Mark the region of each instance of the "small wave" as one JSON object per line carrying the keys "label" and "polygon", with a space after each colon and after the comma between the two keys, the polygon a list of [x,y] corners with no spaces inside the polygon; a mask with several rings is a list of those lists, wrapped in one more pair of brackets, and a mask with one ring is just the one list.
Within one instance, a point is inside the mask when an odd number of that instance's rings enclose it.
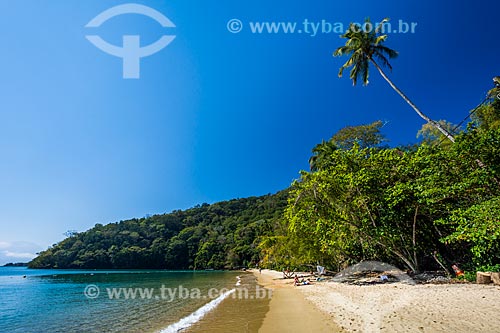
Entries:
{"label": "small wave", "polygon": [[215,299],[204,305],[194,312],[162,330],[158,333],[175,333],[187,328],[191,326],[197,322],[201,319],[209,312],[215,308],[226,298],[235,291],[235,288],[224,293]]}

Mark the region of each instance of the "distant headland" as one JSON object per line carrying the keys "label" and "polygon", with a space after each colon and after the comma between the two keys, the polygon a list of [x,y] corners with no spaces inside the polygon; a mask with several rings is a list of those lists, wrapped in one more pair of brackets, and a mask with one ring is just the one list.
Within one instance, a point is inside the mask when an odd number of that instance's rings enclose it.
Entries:
{"label": "distant headland", "polygon": [[28,263],[24,263],[18,262],[20,263],[8,263],[2,266],[3,267],[27,267],[28,265]]}

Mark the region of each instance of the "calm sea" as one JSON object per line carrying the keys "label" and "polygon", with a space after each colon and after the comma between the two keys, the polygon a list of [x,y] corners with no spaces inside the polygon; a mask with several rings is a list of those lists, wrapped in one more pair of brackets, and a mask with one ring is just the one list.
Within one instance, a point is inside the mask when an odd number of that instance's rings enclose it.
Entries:
{"label": "calm sea", "polygon": [[[252,274],[237,272],[203,271],[171,271],[139,270],[126,271],[34,270],[17,267],[1,267],[0,272],[0,332],[152,332],[165,333],[182,331],[199,332],[216,332],[225,330],[233,332],[256,332],[267,310],[269,299],[254,299],[255,279]],[[251,300],[242,300],[234,298],[241,288],[249,289]]]}

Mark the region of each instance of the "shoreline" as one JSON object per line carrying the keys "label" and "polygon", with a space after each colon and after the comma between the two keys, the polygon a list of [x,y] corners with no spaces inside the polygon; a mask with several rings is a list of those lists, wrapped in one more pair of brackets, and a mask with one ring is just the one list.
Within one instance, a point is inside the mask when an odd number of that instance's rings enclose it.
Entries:
{"label": "shoreline", "polygon": [[[270,299],[261,295],[257,298],[257,287],[261,288],[257,281],[255,275],[248,271],[240,271],[240,273],[236,278],[236,284],[230,287],[234,291],[231,296],[226,298],[211,311],[207,312],[203,318],[182,332],[191,333],[205,333],[209,332],[220,333],[247,332],[258,332],[266,313],[268,312]],[[248,294],[239,292],[239,290],[248,291]]]}
{"label": "shoreline", "polygon": [[314,283],[310,285],[295,287],[291,279],[283,280],[281,271],[263,270],[261,275],[258,270],[252,270],[260,285],[273,290],[270,307],[259,332],[309,331],[314,332],[389,332],[495,332],[500,325],[500,286],[471,284],[425,284],[409,285],[401,282],[397,283],[359,286],[327,281]]}

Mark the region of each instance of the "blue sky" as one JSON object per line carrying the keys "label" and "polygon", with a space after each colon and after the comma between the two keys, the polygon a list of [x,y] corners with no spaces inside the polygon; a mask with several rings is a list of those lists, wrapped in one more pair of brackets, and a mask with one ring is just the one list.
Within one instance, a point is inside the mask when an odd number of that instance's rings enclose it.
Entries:
{"label": "blue sky", "polygon": [[[100,12],[128,1],[78,0],[0,0],[0,26],[2,33],[0,111],[0,264],[11,261],[24,261],[35,253],[63,239],[65,230],[83,231],[96,224],[187,208],[200,203],[271,193],[286,188],[302,169],[307,169],[311,148],[343,127],[381,120],[387,121],[384,132],[394,145],[414,142],[422,121],[373,70],[367,87],[353,87],[347,77],[339,79],[336,74],[345,59],[332,58],[331,52],[344,42],[335,34],[252,34],[248,22],[286,22],[321,21],[349,23],[370,16],[374,22],[388,16],[395,25],[400,20],[418,23],[415,34],[390,34],[387,45],[399,51],[401,56],[392,62],[394,69],[390,76],[421,109],[433,118],[459,123],[482,99],[491,85],[491,78],[499,73],[500,46],[495,26],[500,8],[499,1],[378,1],[337,2],[331,1],[254,1],[250,2],[177,0],[163,1],[133,1],[152,7],[167,16],[177,27],[166,29],[147,17],[139,15],[124,15],[111,19],[98,28],[84,28]],[[122,79],[122,60],[98,50],[85,37],[90,31],[110,43],[121,46],[122,35],[141,35],[141,45],[151,44],[164,34],[176,34],[175,40],[163,50],[141,61],[140,80]],[[235,17],[243,22],[241,33],[229,33],[226,23]]]}

